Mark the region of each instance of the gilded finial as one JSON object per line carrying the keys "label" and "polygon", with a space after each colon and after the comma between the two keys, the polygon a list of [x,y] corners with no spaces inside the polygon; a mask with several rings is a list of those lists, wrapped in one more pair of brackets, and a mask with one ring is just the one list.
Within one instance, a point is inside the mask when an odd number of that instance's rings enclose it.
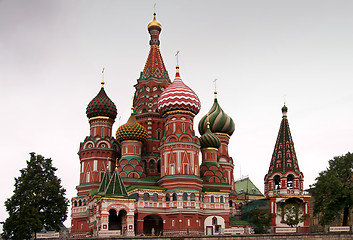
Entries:
{"label": "gilded finial", "polygon": [[219,79],[216,78],[213,80],[214,84],[214,90],[215,88],[214,92],[215,100],[217,98],[217,94],[216,85],[216,81]]}
{"label": "gilded finial", "polygon": [[101,85],[103,89],[104,87],[104,83],[105,85],[104,80],[104,69],[103,67],[102,74],[102,78]]}

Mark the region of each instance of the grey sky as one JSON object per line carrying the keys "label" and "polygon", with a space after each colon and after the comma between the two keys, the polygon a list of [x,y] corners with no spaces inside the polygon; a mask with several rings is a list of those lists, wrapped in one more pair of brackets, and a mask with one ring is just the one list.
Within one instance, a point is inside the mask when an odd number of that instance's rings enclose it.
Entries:
{"label": "grey sky", "polygon": [[[285,97],[288,108],[288,116],[300,168],[305,177],[305,188],[313,183],[319,172],[327,168],[327,161],[337,155],[341,155],[353,150],[353,92],[353,1],[262,1],[157,1],[157,20],[162,24],[161,41],[161,53],[172,80],[175,74],[175,52],[180,49],[179,60],[181,77],[200,97],[202,109],[195,119],[195,131],[199,119],[207,113],[213,102],[213,79],[218,78],[217,86],[219,103],[223,109],[235,122],[236,128],[228,146],[235,163],[235,179],[247,174],[263,192],[263,178],[267,172],[281,121],[281,108]],[[80,142],[89,134],[89,125],[85,114],[86,106],[100,89],[101,71],[105,66],[105,89],[108,95],[117,105],[118,115],[113,132],[118,128],[120,115],[122,124],[128,120],[136,80],[143,69],[149,49],[147,25],[152,19],[154,1],[26,1],[0,0],[0,91],[1,129],[0,148],[2,167],[0,171],[1,190],[0,197],[0,221],[4,221],[7,216],[3,202],[12,195],[14,178],[19,176],[19,170],[25,167],[31,151],[51,158],[69,198],[75,196],[79,175],[79,159],[77,154]]]}

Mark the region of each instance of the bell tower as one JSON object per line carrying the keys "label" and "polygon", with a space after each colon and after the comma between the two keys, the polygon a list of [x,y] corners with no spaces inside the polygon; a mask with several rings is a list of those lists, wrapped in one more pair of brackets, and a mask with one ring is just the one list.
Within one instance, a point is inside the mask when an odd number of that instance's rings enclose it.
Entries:
{"label": "bell tower", "polygon": [[[282,120],[271,160],[268,172],[265,176],[264,181],[265,189],[264,193],[266,198],[270,200],[270,211],[272,215],[271,228],[273,233],[294,233],[299,231],[300,226],[300,233],[308,233],[310,221],[309,216],[309,210],[310,196],[304,194],[303,186],[304,176],[302,172],[300,171],[292,137],[287,117],[288,109],[285,104],[282,108]],[[295,227],[290,227],[288,219],[294,217],[285,214],[285,209],[290,209],[293,211],[296,209],[295,217],[297,218],[301,216],[308,216]]]}

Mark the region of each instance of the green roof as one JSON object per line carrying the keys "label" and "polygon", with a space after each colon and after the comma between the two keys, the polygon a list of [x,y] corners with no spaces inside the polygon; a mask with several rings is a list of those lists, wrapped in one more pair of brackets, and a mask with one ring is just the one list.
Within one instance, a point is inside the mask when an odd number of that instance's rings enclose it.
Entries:
{"label": "green roof", "polygon": [[105,198],[106,197],[108,196],[117,197],[127,197],[127,192],[123,182],[117,169],[115,169],[115,170],[104,193]]}
{"label": "green roof", "polygon": [[166,188],[158,186],[153,186],[137,185],[131,185],[127,187],[126,191],[129,192],[136,189],[144,189],[159,190],[165,191],[166,189]]}
{"label": "green roof", "polygon": [[237,194],[246,193],[252,195],[259,195],[263,196],[263,195],[259,189],[255,186],[249,178],[250,177],[248,177],[235,181],[235,189],[237,193]]}
{"label": "green roof", "polygon": [[97,192],[100,193],[104,193],[106,190],[109,183],[110,178],[110,174],[108,169],[106,169],[105,173],[102,180],[98,190]]}

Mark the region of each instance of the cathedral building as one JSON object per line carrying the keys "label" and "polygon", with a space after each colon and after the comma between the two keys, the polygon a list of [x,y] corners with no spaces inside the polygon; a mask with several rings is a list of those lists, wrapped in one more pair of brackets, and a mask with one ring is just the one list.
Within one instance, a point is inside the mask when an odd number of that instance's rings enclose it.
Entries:
{"label": "cathedral building", "polygon": [[[118,127],[114,135],[113,127],[117,113],[117,106],[107,95],[104,88],[104,80],[97,95],[88,104],[86,112],[90,128],[89,134],[80,145],[78,154],[80,162],[80,178],[76,196],[72,198],[71,219],[71,237],[85,237],[94,236],[102,237],[146,235],[174,235],[187,234],[212,235],[230,233],[236,230],[230,226],[230,217],[240,212],[234,180],[234,162],[228,151],[228,145],[235,128],[233,120],[222,109],[217,99],[217,94],[215,90],[213,104],[207,114],[203,116],[198,124],[199,138],[195,132],[194,119],[201,109],[201,103],[196,93],[182,80],[182,72],[177,64],[173,81],[171,81],[160,51],[160,36],[162,28],[155,18],[148,24],[150,50],[144,68],[136,82],[132,106],[116,103],[121,108],[131,108],[131,115],[126,123]],[[287,119],[287,106],[282,107],[283,118],[269,169],[265,177],[265,197],[269,200],[272,219],[271,227],[275,233],[296,232],[297,228],[290,227],[284,211],[290,206],[298,206],[298,212],[303,215],[308,214],[310,198],[303,193],[303,175],[299,168]],[[309,218],[298,224],[305,232],[308,228]]]}
{"label": "cathedral building", "polygon": [[[228,154],[228,145],[235,126],[233,120],[223,111],[218,102],[216,91],[213,105],[209,111],[201,120],[198,125],[200,137],[195,134],[194,125],[194,117],[200,112],[201,104],[196,93],[182,80],[181,73],[177,65],[174,80],[170,81],[159,47],[160,43],[159,38],[162,28],[154,13],[154,19],[147,25],[150,36],[150,49],[145,66],[136,83],[130,119],[118,128],[114,137],[112,130],[117,113],[116,106],[104,91],[104,81],[98,94],[88,105],[86,112],[89,120],[90,130],[89,134],[80,145],[79,153],[80,165],[80,178],[76,197],[72,198],[72,211],[71,236],[98,236],[105,237],[122,235],[131,236],[145,234],[157,235],[194,234],[220,234],[229,228],[229,218],[235,207],[234,201],[236,197],[233,172],[234,168],[233,159]],[[119,108],[131,107],[117,104]]]}

